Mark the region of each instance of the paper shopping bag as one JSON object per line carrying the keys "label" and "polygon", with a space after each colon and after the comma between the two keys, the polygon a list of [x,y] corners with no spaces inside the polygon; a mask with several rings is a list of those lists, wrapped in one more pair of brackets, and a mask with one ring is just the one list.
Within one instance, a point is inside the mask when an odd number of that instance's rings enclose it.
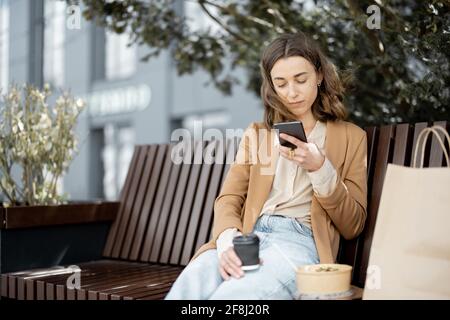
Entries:
{"label": "paper shopping bag", "polygon": [[366,282],[364,290],[363,299],[450,299],[450,167],[438,168],[422,168],[424,151],[422,151],[422,164],[415,168],[418,148],[424,149],[428,134],[432,133],[438,135],[438,141],[443,149],[449,167],[448,154],[442,141],[436,131],[443,132],[450,144],[450,138],[447,132],[440,127],[433,127],[421,132],[417,141],[413,167],[406,167],[389,164],[386,172],[369,260]]}

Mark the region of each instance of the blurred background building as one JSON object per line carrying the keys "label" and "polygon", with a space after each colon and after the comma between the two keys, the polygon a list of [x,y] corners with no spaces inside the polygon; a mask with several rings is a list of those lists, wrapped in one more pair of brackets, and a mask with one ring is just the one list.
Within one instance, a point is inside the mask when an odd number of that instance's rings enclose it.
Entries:
{"label": "blurred background building", "polygon": [[[259,98],[240,86],[235,86],[232,96],[223,96],[213,85],[205,86],[210,79],[203,71],[187,76],[178,77],[172,58],[166,52],[146,62],[140,61],[149,51],[148,47],[128,46],[128,35],[113,34],[81,18],[79,25],[74,27],[68,21],[69,9],[64,1],[52,0],[0,0],[0,87],[3,93],[10,84],[31,83],[40,86],[48,82],[56,93],[69,89],[74,96],[85,98],[88,107],[83,113],[78,124],[79,152],[62,182],[62,189],[74,200],[101,199],[117,199],[131,159],[134,145],[166,142],[170,141],[171,132],[178,127],[193,130],[194,121],[202,120],[203,131],[211,127],[222,129],[244,128],[251,122],[262,118],[263,112]],[[191,28],[214,27],[214,23],[192,2],[177,0],[175,4],[190,20]],[[238,70],[237,77],[242,80],[247,76]]]}

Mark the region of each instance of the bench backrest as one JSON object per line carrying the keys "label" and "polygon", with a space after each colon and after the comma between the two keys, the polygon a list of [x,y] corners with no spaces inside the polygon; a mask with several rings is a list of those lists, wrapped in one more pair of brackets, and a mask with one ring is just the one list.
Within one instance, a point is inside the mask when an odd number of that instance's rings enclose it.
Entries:
{"label": "bench backrest", "polygon": [[[185,156],[192,164],[184,162],[179,165],[170,160],[172,152],[180,154],[179,150],[175,150],[175,144],[165,144],[142,146],[136,146],[135,150],[120,198],[120,204],[118,216],[112,226],[103,253],[105,257],[118,258],[127,260],[182,265],[186,265],[197,249],[210,238],[213,215],[213,206],[231,161],[234,157],[238,141],[235,139],[227,141],[227,147],[223,141],[213,141],[196,143],[191,146],[185,145],[186,149],[194,152],[185,152]],[[212,155],[212,161],[204,161],[206,155]]]}
{"label": "bench backrest", "polygon": [[[213,219],[213,206],[232,159],[234,159],[239,141],[236,139],[225,142],[219,141],[199,142],[192,145],[185,145],[185,150],[193,150],[182,155],[191,160],[192,164],[186,163],[177,164],[171,161],[171,153],[181,153],[174,144],[162,144],[136,146],[125,183],[121,193],[119,213],[110,230],[104,251],[105,257],[136,261],[180,265],[186,265],[197,249],[210,238]],[[342,240],[337,262],[353,265],[353,284],[364,286],[369,255],[384,178],[388,163],[410,166],[412,150],[420,131],[429,125],[425,123],[418,123],[414,125],[402,124],[366,128],[368,142],[368,215],[364,231],[358,238],[350,241]],[[445,160],[436,138],[430,137],[425,153],[425,166],[442,166]],[[216,161],[204,162],[204,155],[212,155]],[[443,121],[434,123],[440,125],[448,130],[448,122]]]}

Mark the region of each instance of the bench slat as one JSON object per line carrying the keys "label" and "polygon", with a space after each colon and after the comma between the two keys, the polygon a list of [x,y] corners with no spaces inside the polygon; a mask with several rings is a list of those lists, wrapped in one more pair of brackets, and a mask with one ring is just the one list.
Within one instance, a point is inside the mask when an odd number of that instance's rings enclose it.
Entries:
{"label": "bench slat", "polygon": [[375,167],[376,154],[379,132],[379,128],[375,127],[371,127],[366,129],[368,142],[368,158],[367,169],[368,179],[367,183],[368,189],[368,198],[371,193],[371,189],[373,180],[373,175]]}
{"label": "bench slat", "polygon": [[125,206],[125,199],[127,199],[131,184],[131,182],[136,175],[138,174],[136,170],[136,165],[140,150],[139,146],[135,146],[132,158],[124,186],[122,189],[120,197],[120,203],[119,207],[118,214],[110,229],[105,246],[103,253],[103,256],[110,257],[112,253],[112,251],[120,223],[120,218],[123,214]]}
{"label": "bench slat", "polygon": [[8,297],[14,299],[18,298],[17,297],[17,293],[16,288],[17,288],[16,283],[17,285],[17,278],[14,276],[9,276],[8,279]]}
{"label": "bench slat", "polygon": [[192,146],[190,143],[183,143],[184,148],[183,163],[181,166],[181,170],[176,186],[175,196],[174,197],[167,224],[167,229],[164,235],[162,242],[160,256],[157,262],[165,264],[169,262],[171,252],[176,236],[178,232],[178,228],[182,229],[180,222],[183,218],[182,214],[188,215],[190,211],[183,211],[181,207],[190,207],[192,203],[188,203],[189,199],[185,199],[186,189],[193,188],[192,182],[190,179],[190,173],[193,168],[192,165],[195,148],[195,142]]}
{"label": "bench slat", "polygon": [[37,281],[36,282],[36,299],[39,300],[45,300],[45,282],[40,280],[39,280]]}
{"label": "bench slat", "polygon": [[66,290],[67,300],[76,300],[76,290],[74,289],[69,289],[69,288]]}
{"label": "bench slat", "polygon": [[145,198],[147,194],[147,189],[152,173],[153,166],[155,162],[156,151],[156,147],[157,146],[153,145],[143,151],[146,152],[146,158],[140,184],[137,191],[137,195],[134,203],[133,208],[127,230],[126,230],[124,242],[120,256],[121,259],[127,259],[131,252],[131,245],[136,231],[139,218],[142,213],[142,209]]}
{"label": "bench slat", "polygon": [[232,162],[234,162],[239,147],[240,139],[239,137],[236,137],[232,139],[232,143],[228,144],[228,147],[226,155],[226,160],[221,182],[220,185],[222,186]]}
{"label": "bench slat", "polygon": [[[228,139],[226,146],[225,155],[225,160],[224,165],[222,169],[222,174],[219,182],[219,186],[218,191],[216,195],[216,199],[220,193],[222,186],[227,174],[231,164],[234,160],[236,155],[238,146],[239,146],[240,138],[236,137],[232,139]],[[210,224],[208,240],[212,238],[212,227],[214,220],[214,212],[212,218],[212,220]],[[196,249],[193,251],[196,251],[199,247],[198,243],[197,241]],[[214,208],[215,198],[213,204],[213,210]]]}
{"label": "bench slat", "polygon": [[34,281],[27,279],[25,280],[26,296],[26,300],[35,300],[36,298],[36,287]]}
{"label": "bench slat", "polygon": [[123,244],[126,233],[125,233],[129,223],[133,210],[136,205],[136,199],[139,188],[142,181],[142,173],[145,163],[147,156],[147,146],[139,146],[140,150],[137,162],[136,169],[136,173],[134,178],[131,182],[130,190],[128,196],[124,202],[124,209],[120,218],[120,222],[118,232],[113,248],[112,252],[111,257],[118,258]]}
{"label": "bench slat", "polygon": [[394,151],[392,163],[395,164],[405,166],[403,165],[409,166],[410,162],[410,157],[412,145],[412,127],[408,123],[404,124],[400,124],[396,126],[395,137]]}
{"label": "bench slat", "polygon": [[[445,161],[445,159],[443,151],[439,143],[438,144],[438,139],[433,134],[432,139],[432,143],[430,153],[429,167],[442,167],[443,165],[447,165]],[[447,130],[448,128],[448,122],[446,121],[437,121],[439,122],[434,122],[433,125],[441,126],[443,128]],[[443,133],[439,132],[439,135],[446,146],[446,138],[445,138]],[[447,147],[449,147],[448,144]]]}
{"label": "bench slat", "polygon": [[19,277],[18,279],[17,277],[17,300],[25,300],[25,281],[24,279]]}
{"label": "bench slat", "polygon": [[[211,170],[214,164],[203,163],[201,169],[200,175],[196,191],[194,202],[191,213],[190,217],[188,230],[186,234],[186,238],[184,244],[182,252],[182,262],[190,259],[191,255],[193,249],[195,244],[195,240],[198,235],[199,229],[199,225],[203,211],[204,203],[208,190],[208,186]],[[215,145],[212,144],[206,144],[205,149]]]}
{"label": "bench slat", "polygon": [[161,177],[161,174],[163,166],[163,161],[167,152],[168,148],[167,143],[162,145],[158,145],[157,149],[157,153],[154,166],[150,180],[150,184],[146,195],[144,204],[139,218],[138,225],[133,241],[131,252],[129,259],[135,262],[139,257],[140,252],[143,246],[143,241],[147,227],[157,191]]}
{"label": "bench slat", "polygon": [[169,184],[169,179],[173,164],[171,160],[171,152],[174,145],[170,145],[165,156],[164,161],[164,166],[161,174],[161,178],[156,192],[155,198],[155,202],[150,215],[149,219],[148,226],[145,237],[144,244],[141,255],[139,260],[145,262],[149,261],[150,254],[152,249],[155,235],[158,229],[158,224],[168,184]]}
{"label": "bench slat", "polygon": [[216,145],[214,146],[216,150],[217,156],[215,163],[212,169],[210,180],[208,184],[207,193],[204,206],[202,212],[201,222],[200,227],[194,248],[190,255],[192,256],[200,247],[202,245],[210,239],[210,234],[212,227],[214,212],[214,203],[219,193],[221,185],[221,181],[223,172],[226,150],[225,149],[227,146],[228,141],[221,141]]}
{"label": "bench slat", "polygon": [[[414,132],[413,145],[415,148],[417,141],[417,139],[419,135],[422,130],[428,127],[428,123],[424,122],[420,122],[422,123],[416,123],[414,127]],[[427,156],[429,156],[429,151],[430,145],[431,144],[427,143],[425,151],[424,167],[428,166]],[[417,161],[419,162],[421,158],[422,151],[423,150],[419,149],[417,155]],[[411,163],[411,167],[413,163],[413,159],[415,150],[412,150]]]}
{"label": "bench slat", "polygon": [[6,274],[2,274],[1,277],[1,296],[6,297],[8,297],[8,276]]}
{"label": "bench slat", "polygon": [[161,254],[162,245],[166,233],[169,216],[174,200],[178,184],[178,180],[181,172],[182,164],[172,164],[172,169],[170,173],[169,181],[168,186],[165,193],[162,207],[158,221],[156,233],[153,240],[148,261],[156,263],[159,262],[160,252]]}
{"label": "bench slat", "polygon": [[[202,164],[200,161],[194,162],[189,179],[189,187],[187,189],[182,210],[181,216],[178,227],[175,237],[170,259],[170,264],[179,264],[179,262],[183,247],[186,241],[186,235],[188,230],[189,230],[191,214],[194,203],[195,196],[197,192],[197,187],[200,175]],[[194,160],[201,159],[204,142],[198,142],[195,147],[194,152]]]}

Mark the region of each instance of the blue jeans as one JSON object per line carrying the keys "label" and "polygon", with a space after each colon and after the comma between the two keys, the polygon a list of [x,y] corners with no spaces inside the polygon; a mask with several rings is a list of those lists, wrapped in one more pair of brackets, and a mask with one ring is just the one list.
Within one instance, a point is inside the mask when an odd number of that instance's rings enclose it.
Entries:
{"label": "blue jeans", "polygon": [[243,299],[247,300],[278,299],[293,299],[297,296],[296,283],[296,274],[293,268],[280,253],[276,246],[298,267],[303,265],[320,263],[311,229],[300,223],[295,219],[277,215],[261,215],[255,224],[254,231],[260,238],[260,258],[264,261],[258,270],[246,271],[244,276],[238,279],[231,277],[229,281],[224,281],[219,272],[219,260],[215,249],[205,251],[189,263],[177,279],[166,297],[169,300],[181,299],[204,300],[208,299],[215,300]]}

